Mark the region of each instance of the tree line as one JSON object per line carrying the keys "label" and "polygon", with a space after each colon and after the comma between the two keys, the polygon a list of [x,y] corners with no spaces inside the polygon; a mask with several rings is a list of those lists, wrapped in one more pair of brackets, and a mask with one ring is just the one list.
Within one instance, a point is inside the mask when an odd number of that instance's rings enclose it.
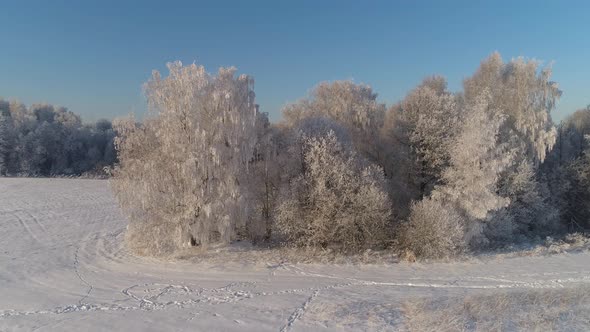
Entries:
{"label": "tree line", "polygon": [[86,174],[99,175],[103,174],[103,167],[111,166],[116,160],[116,152],[114,148],[115,133],[110,120],[102,120],[89,124],[83,124],[80,117],[63,107],[58,107],[48,104],[35,104],[29,107],[17,101],[6,101],[0,98],[0,176],[44,176],[81,175]]}
{"label": "tree line", "polygon": [[409,257],[440,258],[590,229],[590,107],[578,110],[556,126],[551,117],[562,92],[551,78],[551,68],[521,57],[505,62],[497,52],[492,54],[464,81],[462,91],[450,92],[443,76],[428,76],[399,102],[388,106],[379,102],[373,88],[350,81],[322,82],[303,98],[284,107],[282,121],[272,124],[266,113],[258,112],[252,76],[236,75],[236,68],[222,68],[215,74],[208,73],[203,66],[169,63],[167,77],[156,71],[144,87],[150,112],[141,123],[130,117],[84,126],[72,112],[47,106],[20,107],[3,103],[2,133],[11,132],[10,140],[1,135],[2,154],[5,173],[20,170],[28,174],[78,173],[111,164],[112,189],[129,219],[126,240],[131,249],[143,255],[168,255],[188,247],[246,239],[253,242],[326,249],[349,253],[370,249],[391,249]]}
{"label": "tree line", "polygon": [[399,253],[424,258],[439,258],[588,229],[590,225],[590,108],[579,110],[556,127],[550,115],[562,93],[551,79],[551,68],[521,57],[505,62],[498,53],[492,53],[464,83],[462,91],[450,92],[443,76],[429,76],[398,103],[389,107],[377,101],[377,95],[369,86],[348,81],[322,82],[307,96],[284,107],[282,121],[272,124],[265,113],[258,112],[251,76],[235,76],[235,68],[223,68],[215,75],[206,72],[204,66],[170,63],[167,78],[155,72],[145,87],[151,114],[141,125],[132,118],[119,120],[115,125],[119,136],[115,139],[119,160],[113,171],[113,190],[130,218],[126,241],[138,254],[166,255],[191,246],[244,239],[311,248],[331,249],[343,252],[391,248]]}

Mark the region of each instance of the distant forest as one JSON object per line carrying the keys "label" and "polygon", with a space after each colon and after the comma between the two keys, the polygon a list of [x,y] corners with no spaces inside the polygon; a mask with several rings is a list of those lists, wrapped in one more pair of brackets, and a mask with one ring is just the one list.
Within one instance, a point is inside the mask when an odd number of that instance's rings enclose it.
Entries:
{"label": "distant forest", "polygon": [[57,107],[47,104],[35,104],[28,107],[17,101],[6,101],[0,98],[0,175],[7,176],[71,176],[88,174],[97,175],[103,175],[103,167],[112,165],[116,160],[116,152],[113,144],[115,136],[111,121],[107,120],[100,120],[94,123],[85,124],[78,115],[62,107]]}

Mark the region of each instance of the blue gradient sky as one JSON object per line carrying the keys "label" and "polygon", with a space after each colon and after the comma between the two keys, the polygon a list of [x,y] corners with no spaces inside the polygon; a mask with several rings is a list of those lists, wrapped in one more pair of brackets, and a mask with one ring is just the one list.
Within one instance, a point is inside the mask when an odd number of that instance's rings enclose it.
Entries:
{"label": "blue gradient sky", "polygon": [[282,106],[303,96],[317,83],[324,80],[351,79],[371,85],[379,94],[381,101],[391,103],[398,101],[426,75],[439,74],[446,76],[452,90],[460,89],[462,80],[475,71],[481,60],[497,49],[506,60],[520,55],[548,62],[554,61],[554,76],[564,93],[554,117],[559,120],[565,115],[590,103],[590,1],[337,1],[90,1],[0,1],[0,96],[18,99],[26,103],[47,102],[65,106],[82,115],[85,120],[113,117],[131,112],[140,114],[146,109],[141,86],[149,77],[152,69],[164,70],[166,62],[176,60],[204,64],[210,72],[221,66],[235,65],[240,72],[255,76],[258,104],[277,121]]}

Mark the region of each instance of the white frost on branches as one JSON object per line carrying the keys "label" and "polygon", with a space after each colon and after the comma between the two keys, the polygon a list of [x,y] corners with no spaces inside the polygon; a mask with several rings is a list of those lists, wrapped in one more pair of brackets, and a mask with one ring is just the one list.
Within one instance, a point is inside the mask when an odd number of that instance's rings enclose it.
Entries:
{"label": "white frost on branches", "polygon": [[114,186],[118,197],[131,218],[128,239],[137,251],[152,254],[165,254],[186,246],[216,242],[228,242],[235,237],[236,229],[243,226],[245,204],[243,182],[256,140],[255,126],[256,114],[252,79],[244,75],[235,78],[235,68],[221,68],[216,76],[208,74],[202,66],[193,65],[185,66],[178,62],[168,64],[169,75],[163,79],[156,70],[152,78],[145,86],[152,117],[138,127],[132,120],[122,122],[118,127],[120,134],[117,143],[121,164],[115,173]]}
{"label": "white frost on branches", "polygon": [[335,247],[346,251],[364,248],[373,248],[384,244],[390,231],[387,226],[391,215],[390,202],[384,185],[385,183],[381,169],[364,161],[346,146],[341,144],[333,131],[329,131],[325,136],[303,137],[303,172],[291,181],[277,209],[277,228],[291,243],[308,247]]}
{"label": "white frost on branches", "polygon": [[481,92],[488,90],[491,95],[491,107],[502,111],[507,117],[505,124],[506,128],[514,131],[524,138],[523,152],[536,164],[545,160],[548,151],[552,149],[556,141],[557,133],[556,129],[552,122],[550,113],[554,110],[561,93],[556,82],[550,81],[552,72],[551,67],[540,68],[540,62],[533,60],[528,61],[521,57],[512,60],[508,63],[503,62],[500,54],[496,52],[482,62],[477,72],[464,82],[466,102],[473,102]]}

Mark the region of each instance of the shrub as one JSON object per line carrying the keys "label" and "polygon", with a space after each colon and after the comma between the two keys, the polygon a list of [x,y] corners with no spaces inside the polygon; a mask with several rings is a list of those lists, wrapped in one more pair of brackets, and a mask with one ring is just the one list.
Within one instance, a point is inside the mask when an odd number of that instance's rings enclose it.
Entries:
{"label": "shrub", "polygon": [[407,222],[399,227],[398,241],[399,249],[407,255],[411,251],[417,258],[432,258],[437,259],[453,256],[461,252],[465,246],[464,239],[463,218],[456,210],[443,204],[438,200],[430,198],[425,199],[412,205],[410,216]]}
{"label": "shrub", "polygon": [[332,248],[342,251],[349,251],[383,246],[387,239],[391,212],[390,203],[385,187],[385,181],[380,168],[370,165],[340,143],[332,130],[325,136],[303,138],[303,172],[293,179],[284,193],[277,209],[276,227],[286,238],[288,242],[298,246]]}

